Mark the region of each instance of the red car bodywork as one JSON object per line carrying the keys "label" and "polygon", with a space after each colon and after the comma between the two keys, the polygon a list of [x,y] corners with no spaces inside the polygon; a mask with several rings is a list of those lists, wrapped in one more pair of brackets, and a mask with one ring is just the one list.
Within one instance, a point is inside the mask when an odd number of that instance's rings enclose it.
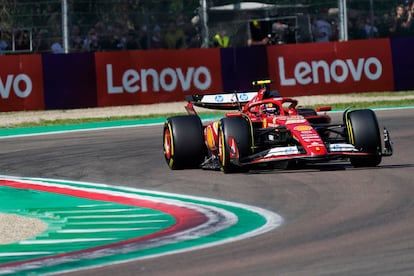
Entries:
{"label": "red car bodywork", "polygon": [[[221,169],[225,171],[229,168],[240,167],[263,163],[269,163],[283,161],[298,161],[311,162],[328,161],[333,159],[350,158],[353,166],[377,166],[381,161],[382,156],[392,156],[392,149],[388,131],[384,128],[383,138],[385,146],[383,150],[378,124],[375,113],[371,110],[344,111],[343,124],[331,124],[331,119],[326,113],[331,107],[323,107],[315,109],[297,107],[298,103],[296,99],[280,97],[277,93],[271,92],[265,84],[257,92],[244,92],[231,94],[195,95],[186,97],[188,102],[186,109],[191,118],[178,118],[187,122],[191,122],[196,126],[195,117],[199,118],[193,106],[225,110],[239,110],[226,113],[224,118],[210,123],[202,127],[203,139],[207,152],[205,159],[200,166],[206,168]],[[164,128],[164,151],[169,154],[165,156],[170,168],[174,168],[176,164],[170,150],[174,141],[174,126],[178,125],[174,118],[168,118]],[[193,132],[192,137],[197,138],[198,134]],[[200,152],[196,156],[200,161]],[[270,83],[266,81],[258,84],[264,84]]]}

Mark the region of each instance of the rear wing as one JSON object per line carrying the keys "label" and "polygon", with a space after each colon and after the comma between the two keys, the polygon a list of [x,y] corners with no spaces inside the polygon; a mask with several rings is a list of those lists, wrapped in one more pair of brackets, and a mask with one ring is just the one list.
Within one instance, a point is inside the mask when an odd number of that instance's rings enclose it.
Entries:
{"label": "rear wing", "polygon": [[191,95],[185,96],[186,101],[196,106],[210,109],[225,110],[237,110],[246,104],[256,96],[257,96],[258,92],[237,92],[233,93],[212,94],[200,95]]}

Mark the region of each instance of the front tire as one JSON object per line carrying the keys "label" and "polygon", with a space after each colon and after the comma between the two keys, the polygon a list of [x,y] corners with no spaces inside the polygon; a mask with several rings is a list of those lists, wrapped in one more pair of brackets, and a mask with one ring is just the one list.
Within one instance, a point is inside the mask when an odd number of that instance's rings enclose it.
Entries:
{"label": "front tire", "polygon": [[375,167],[382,161],[381,137],[377,118],[374,112],[368,109],[364,109],[362,110],[358,110],[348,111],[345,115],[348,137],[348,142],[354,145],[356,149],[360,150],[360,151],[372,154],[368,156],[356,156],[350,157],[351,164],[355,167]]}
{"label": "front tire", "polygon": [[204,141],[203,130],[203,126],[200,117],[184,115],[182,116],[176,116],[168,118],[164,124],[163,139],[164,156],[168,166],[173,170],[178,169],[197,168],[204,161],[207,151]]}
{"label": "front tire", "polygon": [[236,144],[239,158],[236,163],[243,157],[249,156],[252,152],[253,142],[251,126],[248,121],[242,117],[238,117],[229,117],[221,119],[220,122],[218,137],[219,137],[219,158],[222,169],[222,171],[226,173],[244,171],[249,168],[245,167],[242,167],[237,164],[235,164],[234,159],[232,163],[231,160],[234,148],[230,144],[230,139],[234,140]]}

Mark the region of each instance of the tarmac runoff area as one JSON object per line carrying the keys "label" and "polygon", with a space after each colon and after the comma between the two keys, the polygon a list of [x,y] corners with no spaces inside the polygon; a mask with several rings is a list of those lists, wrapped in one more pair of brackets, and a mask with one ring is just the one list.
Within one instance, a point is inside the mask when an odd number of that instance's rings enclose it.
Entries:
{"label": "tarmac runoff area", "polygon": [[[12,112],[0,113],[0,127],[5,127],[23,123],[38,123],[44,121],[51,121],[63,119],[99,118],[121,116],[137,116],[153,114],[186,113],[184,107],[187,102],[182,102],[160,103],[159,104],[143,105],[123,106],[99,108],[78,109],[64,110],[34,111]],[[327,105],[335,103],[370,102],[376,101],[393,100],[414,99],[414,94],[404,94],[400,95],[396,94],[391,96],[383,96],[379,95],[373,96],[358,96],[357,94],[347,95],[328,95],[308,96],[294,97],[301,106],[312,105]],[[210,112],[214,112],[214,110],[200,108],[196,108],[197,111]]]}
{"label": "tarmac runoff area", "polygon": [[[156,104],[99,108],[64,110],[42,111],[10,112],[0,114],[0,126],[5,127],[22,123],[49,121],[61,119],[101,118],[119,116],[135,116],[153,114],[164,114],[185,112],[184,106],[187,102],[174,102],[172,103],[164,103]],[[0,244],[5,244],[17,242],[38,235],[46,229],[47,225],[40,220],[11,214],[4,214],[0,213]],[[414,99],[414,95],[398,95],[397,92],[395,96],[365,96],[345,95],[311,96],[295,97],[298,101],[300,105],[327,105],[340,102],[345,103],[349,103],[361,101],[374,101],[393,100]],[[201,108],[197,111],[210,111]]]}

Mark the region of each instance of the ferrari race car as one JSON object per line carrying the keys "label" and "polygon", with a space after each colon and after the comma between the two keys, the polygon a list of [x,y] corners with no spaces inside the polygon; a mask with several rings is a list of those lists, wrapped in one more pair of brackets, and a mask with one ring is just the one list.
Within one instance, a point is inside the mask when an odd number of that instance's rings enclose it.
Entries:
{"label": "ferrari race car", "polygon": [[[330,111],[331,107],[323,107],[315,109],[297,107],[297,100],[290,98],[280,97],[277,92],[270,90],[268,86],[270,80],[254,81],[254,85],[261,86],[257,92],[244,92],[207,95],[194,95],[186,97],[187,103],[186,108],[188,115],[180,115],[167,118],[163,130],[163,143],[165,159],[170,169],[201,168],[206,169],[221,170],[225,172],[246,171],[256,165],[282,163],[292,166],[309,163],[324,162],[336,159],[347,159],[355,167],[373,167],[379,165],[383,156],[392,156],[392,145],[388,131],[385,127],[381,136],[376,114],[371,109],[347,110],[343,112],[343,122],[339,124],[332,124],[331,119],[325,111]],[[225,117],[219,120],[204,125],[193,106],[223,110],[227,110]]]}

